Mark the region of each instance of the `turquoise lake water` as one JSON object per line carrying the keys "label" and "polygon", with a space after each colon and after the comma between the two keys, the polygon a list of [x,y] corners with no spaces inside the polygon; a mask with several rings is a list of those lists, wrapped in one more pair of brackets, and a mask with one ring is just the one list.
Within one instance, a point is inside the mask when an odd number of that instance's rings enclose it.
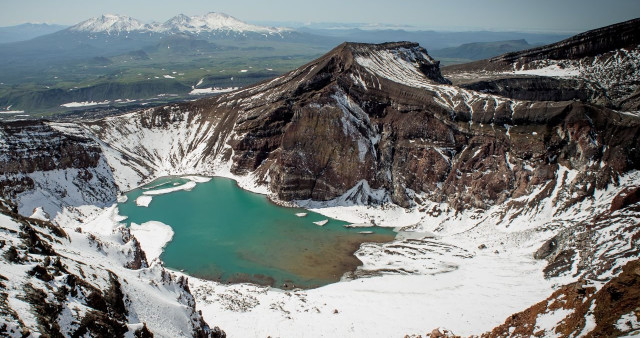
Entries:
{"label": "turquoise lake water", "polygon": [[[362,242],[387,242],[395,238],[395,232],[387,228],[345,228],[346,222],[330,219],[326,225],[318,226],[312,222],[329,219],[324,216],[302,209],[277,206],[261,195],[242,190],[233,180],[224,178],[212,178],[209,182],[199,183],[190,191],[183,190],[155,196],[148,207],[136,206],[135,201],[144,191],[167,188],[186,183],[187,179],[176,177],[165,177],[157,180],[144,187],[128,192],[128,201],[119,205],[120,214],[128,217],[125,222],[140,224],[152,220],[161,222],[171,226],[175,234],[171,242],[167,244],[161,258],[167,267],[201,278],[226,282],[252,282],[264,285],[289,288],[293,286],[305,288],[317,287],[338,281],[345,272],[352,271],[361,263],[353,254]],[[297,217],[295,213],[307,213],[306,217]],[[364,235],[361,231],[369,231],[374,233]]]}

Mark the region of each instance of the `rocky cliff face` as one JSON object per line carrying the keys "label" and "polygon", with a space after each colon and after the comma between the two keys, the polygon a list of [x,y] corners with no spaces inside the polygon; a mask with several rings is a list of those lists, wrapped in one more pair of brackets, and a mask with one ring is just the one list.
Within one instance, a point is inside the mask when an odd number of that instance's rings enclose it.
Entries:
{"label": "rocky cliff face", "polygon": [[116,200],[117,189],[114,183],[112,171],[102,155],[102,150],[98,144],[71,128],[65,128],[63,124],[60,131],[43,122],[14,122],[0,125],[0,195],[7,200],[16,202],[17,211],[28,216],[35,211],[31,201],[39,201],[38,207],[42,207],[46,213],[53,215],[62,210],[63,206],[77,206],[89,203],[95,205],[104,206]]}
{"label": "rocky cliff face", "polygon": [[[438,64],[420,47],[409,42],[378,45],[343,44],[323,57],[279,78],[220,97],[163,107],[71,127],[52,124],[38,127],[74,133],[93,140],[80,166],[96,166],[95,144],[100,144],[111,167],[118,172],[113,179],[121,189],[128,189],[151,177],[190,171],[213,174],[230,163],[229,171],[236,175],[252,174],[281,200],[330,200],[341,196],[355,187],[361,192],[351,197],[353,202],[378,203],[389,201],[407,208],[421,203],[418,195],[436,202],[445,202],[455,209],[485,208],[540,190],[551,191],[560,167],[580,171],[580,184],[569,188],[572,199],[560,203],[574,203],[590,197],[595,189],[603,188],[622,174],[640,168],[640,150],[637,146],[640,133],[640,119],[634,113],[622,113],[592,104],[572,101],[523,101],[450,86],[439,72]],[[65,150],[64,142],[46,146]],[[49,165],[39,160],[25,166]],[[6,163],[21,162],[16,158],[9,158]],[[8,170],[5,180],[14,179]]]}
{"label": "rocky cliff face", "polygon": [[640,166],[637,146],[640,125],[637,117],[578,102],[541,102],[512,100],[449,86],[436,70],[438,66],[418,47],[410,43],[371,46],[344,44],[320,59],[276,80],[217,99],[209,109],[215,112],[230,106],[239,113],[229,143],[233,152],[233,173],[259,173],[262,179],[281,200],[307,199],[328,200],[340,196],[364,180],[371,189],[385,191],[387,199],[406,207],[415,205],[414,195],[425,193],[430,200],[447,202],[456,209],[483,208],[525,195],[553,180],[560,166],[582,171],[584,185],[574,191],[578,199],[587,197],[593,189],[603,187],[623,173]]}
{"label": "rocky cliff face", "polygon": [[640,19],[634,19],[628,21],[592,30],[577,35],[557,43],[523,51],[508,53],[492,59],[494,61],[512,62],[525,59],[527,63],[534,60],[557,60],[572,59],[576,60],[586,57],[592,57],[622,48],[632,49],[637,47],[640,42],[640,32],[637,30],[640,25]]}

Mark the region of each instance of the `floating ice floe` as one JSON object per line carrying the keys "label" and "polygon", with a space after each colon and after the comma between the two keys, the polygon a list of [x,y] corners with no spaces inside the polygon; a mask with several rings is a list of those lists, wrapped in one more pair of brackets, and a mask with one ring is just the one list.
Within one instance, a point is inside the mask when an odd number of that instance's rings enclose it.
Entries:
{"label": "floating ice floe", "polygon": [[182,176],[182,178],[187,179],[193,182],[200,183],[205,183],[210,181],[212,179],[209,177],[202,176],[198,176],[192,175],[194,176]]}
{"label": "floating ice floe", "polygon": [[303,217],[307,216],[307,213],[302,212],[300,213],[299,213],[294,214],[298,217]]}
{"label": "floating ice floe", "polygon": [[350,224],[344,225],[344,227],[349,228],[369,227],[370,227],[374,226],[373,225],[369,223],[354,223]]}
{"label": "floating ice floe", "polygon": [[117,99],[113,101],[115,102],[113,103],[129,103],[136,102],[136,100],[130,99]]}
{"label": "floating ice floe", "polygon": [[196,186],[197,182],[191,181],[187,182],[187,183],[169,188],[155,190],[147,191],[143,192],[144,195],[160,195],[169,193],[182,190],[186,190],[188,191],[192,189]]}
{"label": "floating ice floe", "polygon": [[328,221],[330,220],[326,219],[325,220],[313,222],[315,224],[319,226],[323,226],[328,223]]}
{"label": "floating ice floe", "polygon": [[137,198],[136,201],[135,200],[137,206],[148,207],[152,200],[152,196],[142,195]]}

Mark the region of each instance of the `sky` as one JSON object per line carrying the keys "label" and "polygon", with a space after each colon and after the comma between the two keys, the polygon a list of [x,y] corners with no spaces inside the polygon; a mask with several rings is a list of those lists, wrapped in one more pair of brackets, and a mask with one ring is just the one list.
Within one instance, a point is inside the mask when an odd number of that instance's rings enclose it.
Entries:
{"label": "sky", "polygon": [[177,14],[200,15],[209,12],[222,12],[248,22],[316,23],[321,22],[379,24],[411,26],[415,29],[565,32],[579,32],[635,18],[640,16],[640,0],[401,0],[238,0],[182,0],[178,1],[154,0],[0,0],[0,26],[10,26],[28,22],[71,25],[105,13],[126,15],[145,22],[164,21]]}

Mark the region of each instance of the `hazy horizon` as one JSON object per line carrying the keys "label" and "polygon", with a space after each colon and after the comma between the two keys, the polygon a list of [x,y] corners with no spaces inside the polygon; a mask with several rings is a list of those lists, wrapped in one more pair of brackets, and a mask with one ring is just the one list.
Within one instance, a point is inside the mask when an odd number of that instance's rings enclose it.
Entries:
{"label": "hazy horizon", "polygon": [[560,2],[548,0],[533,1],[513,0],[459,0],[454,3],[430,0],[402,0],[392,4],[382,0],[355,0],[348,2],[336,0],[324,0],[321,7],[309,1],[277,0],[271,2],[186,0],[180,2],[140,0],[135,2],[119,0],[87,5],[86,1],[76,0],[61,0],[56,2],[45,0],[25,0],[5,4],[0,15],[0,26],[11,26],[27,23],[42,23],[66,25],[73,25],[90,18],[109,13],[129,16],[144,22],[163,22],[178,14],[201,15],[210,12],[220,12],[251,23],[301,27],[310,24],[328,24],[366,26],[415,30],[474,31],[480,30],[501,31],[576,33],[640,17],[640,0],[617,0],[606,2],[595,0],[567,0]]}

